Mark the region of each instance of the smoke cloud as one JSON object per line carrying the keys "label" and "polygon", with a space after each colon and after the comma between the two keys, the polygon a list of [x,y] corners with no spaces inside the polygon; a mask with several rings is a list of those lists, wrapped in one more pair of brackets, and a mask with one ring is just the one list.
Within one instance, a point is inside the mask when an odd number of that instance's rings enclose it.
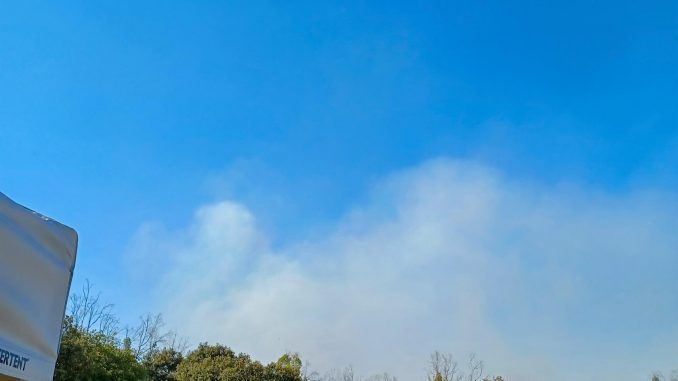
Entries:
{"label": "smoke cloud", "polygon": [[439,159],[390,175],[371,191],[369,201],[352,209],[326,233],[274,248],[248,207],[231,199],[201,206],[183,229],[169,230],[155,223],[141,227],[130,252],[139,267],[158,269],[151,276],[155,297],[170,326],[196,343],[201,341],[220,342],[268,361],[289,350],[299,352],[317,370],[353,365],[358,374],[368,375],[386,371],[405,381],[424,380],[428,355],[436,349],[462,357],[473,351],[484,360],[489,370],[510,380],[638,380],[654,369],[669,369],[678,344],[676,327],[678,243],[674,219],[677,215],[676,196],[655,191],[637,190],[617,194],[570,185],[543,185],[511,180],[491,169],[465,161]]}

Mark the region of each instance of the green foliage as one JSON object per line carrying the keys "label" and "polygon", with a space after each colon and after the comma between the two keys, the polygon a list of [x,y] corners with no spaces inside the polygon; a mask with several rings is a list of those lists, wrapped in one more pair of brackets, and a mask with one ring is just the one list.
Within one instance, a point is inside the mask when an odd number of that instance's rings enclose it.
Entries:
{"label": "green foliage", "polygon": [[253,360],[246,354],[235,354],[230,348],[220,345],[210,345],[202,343],[192,352],[185,359],[177,368],[176,381],[302,381],[301,374],[301,361],[297,355],[288,354],[283,356],[276,362],[265,366],[258,362]]}
{"label": "green foliage", "polygon": [[88,332],[75,326],[71,318],[67,317],[64,322],[60,352],[57,360],[54,381],[132,381],[147,380],[146,373],[130,351],[119,348],[114,337],[95,332]]}
{"label": "green foliage", "polygon": [[302,380],[301,373],[302,375],[302,361],[298,354],[294,353],[287,353],[279,358],[277,362],[268,366],[269,367],[274,367],[273,374],[268,380],[285,381],[295,381]]}
{"label": "green foliage", "polygon": [[183,355],[179,352],[171,348],[166,348],[162,350],[154,352],[145,357],[142,363],[143,367],[147,370],[150,380],[155,381],[172,381],[176,380],[176,372],[179,365],[183,360]]}
{"label": "green foliage", "polygon": [[303,381],[301,375],[302,362],[297,354],[284,354],[276,362],[266,365],[253,360],[247,354],[237,354],[226,346],[201,344],[185,358],[180,352],[170,348],[154,351],[145,356],[143,361],[139,362],[132,351],[129,339],[123,341],[121,345],[112,334],[105,334],[99,331],[89,331],[75,324],[70,316],[64,320],[60,351],[56,366],[54,381],[224,381]]}

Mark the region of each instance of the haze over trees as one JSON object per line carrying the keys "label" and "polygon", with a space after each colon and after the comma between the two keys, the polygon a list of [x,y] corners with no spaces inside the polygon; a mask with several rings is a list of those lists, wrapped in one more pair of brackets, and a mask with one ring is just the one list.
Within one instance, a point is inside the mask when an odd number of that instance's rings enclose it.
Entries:
{"label": "haze over trees", "polygon": [[[68,313],[63,323],[61,345],[54,377],[55,381],[378,381],[398,381],[398,377],[385,372],[367,377],[358,376],[351,366],[327,371],[323,373],[311,370],[296,353],[283,353],[276,362],[264,364],[243,353],[237,353],[225,345],[202,343],[192,350],[188,350],[187,342],[174,332],[165,330],[162,316],[149,314],[142,316],[136,326],[121,328],[119,321],[113,312],[113,306],[100,302],[100,294],[94,293],[91,285],[87,281],[82,290],[71,297]],[[503,377],[489,375],[483,362],[473,353],[463,361],[458,361],[450,354],[434,351],[431,355],[421,380],[432,381],[505,381]],[[667,378],[657,371],[647,378],[652,381],[678,381],[678,372],[674,371]]]}

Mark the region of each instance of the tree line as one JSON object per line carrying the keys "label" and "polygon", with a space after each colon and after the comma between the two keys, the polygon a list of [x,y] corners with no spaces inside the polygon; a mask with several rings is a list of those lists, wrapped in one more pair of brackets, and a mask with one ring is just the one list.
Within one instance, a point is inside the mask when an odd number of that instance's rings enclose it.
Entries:
{"label": "tree line", "polygon": [[306,380],[300,356],[292,353],[283,354],[277,361],[267,364],[263,364],[242,353],[237,354],[226,345],[202,343],[192,350],[187,350],[187,342],[174,332],[164,330],[162,316],[149,314],[141,317],[136,326],[121,327],[119,321],[113,312],[113,305],[101,302],[99,293],[94,293],[90,283],[86,282],[81,292],[70,296],[68,312],[62,324],[61,343],[54,376],[54,381],[222,381],[302,381]]}
{"label": "tree line", "polygon": [[[306,381],[398,381],[397,377],[384,373],[365,378],[357,376],[351,366],[322,373],[311,371],[309,365],[303,363],[299,355],[295,353],[283,353],[276,362],[264,364],[243,353],[236,353],[226,345],[202,343],[189,351],[186,339],[181,338],[173,331],[165,331],[162,316],[149,314],[141,317],[136,326],[121,327],[120,322],[113,312],[113,306],[102,302],[90,283],[86,282],[81,291],[71,296],[67,315],[63,323],[61,344],[54,377],[55,381]],[[483,363],[474,356],[470,357],[465,371],[450,355],[434,352],[431,356],[427,381],[504,381],[501,377],[490,378],[485,375]]]}
{"label": "tree line", "polygon": [[[295,353],[284,353],[276,361],[266,364],[260,362],[243,353],[236,353],[226,345],[202,343],[190,350],[186,341],[174,332],[165,330],[162,316],[149,314],[141,317],[136,325],[123,327],[113,312],[113,306],[102,302],[99,294],[95,293],[90,283],[86,282],[82,290],[71,296],[67,315],[63,323],[61,344],[54,377],[55,381],[377,381],[398,381],[397,377],[388,373],[384,373],[364,378],[358,376],[350,366],[321,373],[313,370]],[[427,381],[505,381],[503,377],[489,375],[483,362],[472,353],[465,361],[457,362],[452,355],[435,351],[431,355],[421,379]],[[652,381],[678,381],[678,372],[674,372],[666,377],[656,371],[647,378]]]}

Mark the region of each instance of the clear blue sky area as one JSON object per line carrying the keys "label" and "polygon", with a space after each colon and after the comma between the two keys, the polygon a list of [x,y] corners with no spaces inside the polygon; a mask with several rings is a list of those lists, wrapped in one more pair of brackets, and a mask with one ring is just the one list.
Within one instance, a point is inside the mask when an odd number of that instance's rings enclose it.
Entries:
{"label": "clear blue sky area", "polygon": [[566,183],[613,194],[648,188],[673,193],[678,191],[678,5],[676,1],[443,1],[439,2],[231,1],[160,1],[44,2],[22,1],[3,4],[0,16],[0,191],[32,208],[76,227],[82,238],[75,285],[89,278],[117,304],[123,316],[135,316],[140,307],[125,305],[124,295],[140,292],[127,286],[119,269],[132,238],[143,222],[160,221],[171,229],[185,226],[198,206],[224,198],[235,199],[250,207],[278,246],[332,223],[365,198],[370,186],[391,173],[437,157],[470,160],[495,169],[520,182],[548,185]]}

